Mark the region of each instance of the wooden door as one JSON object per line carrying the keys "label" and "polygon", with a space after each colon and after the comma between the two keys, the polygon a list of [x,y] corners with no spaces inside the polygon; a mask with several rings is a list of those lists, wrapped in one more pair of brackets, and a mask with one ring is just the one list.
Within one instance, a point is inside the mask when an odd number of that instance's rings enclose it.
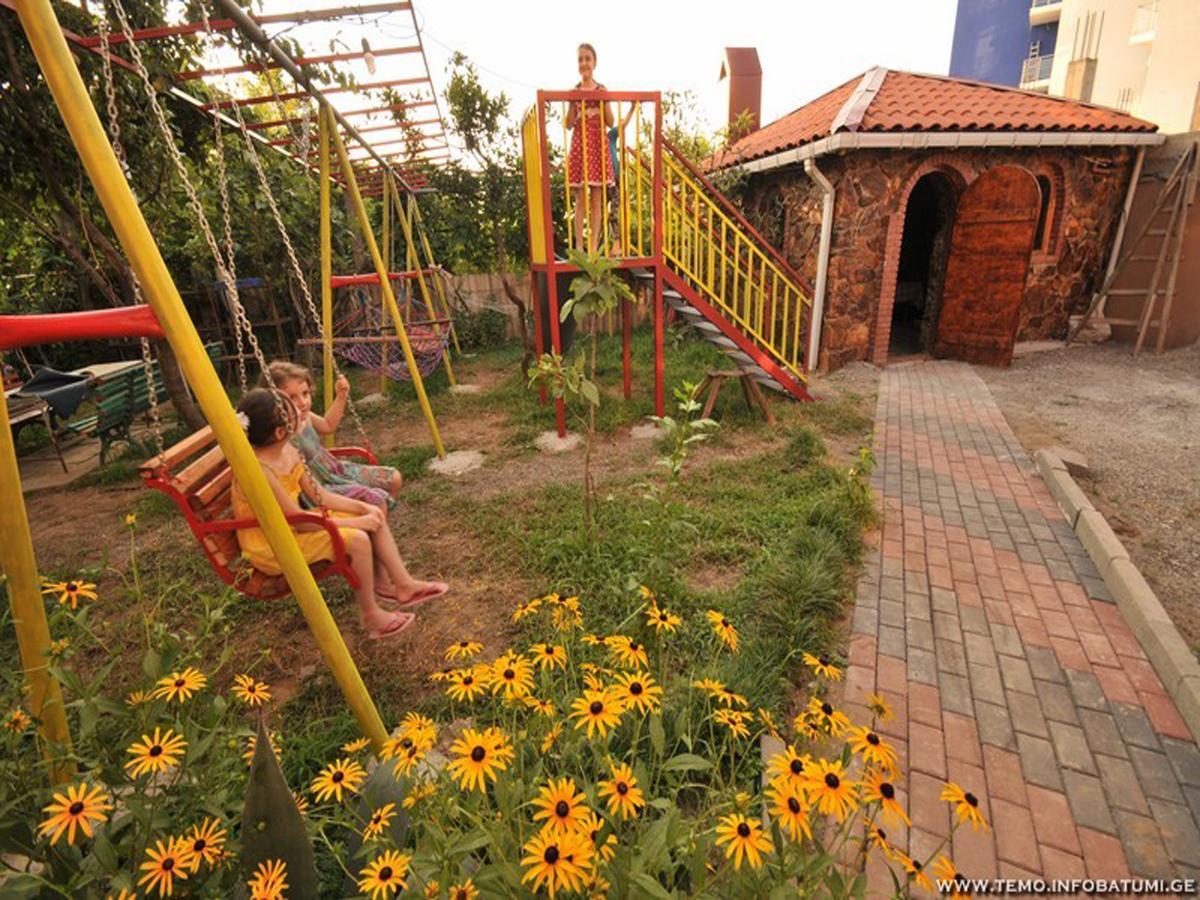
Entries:
{"label": "wooden door", "polygon": [[1000,166],[986,171],[965,190],[960,199],[952,235],[933,355],[989,365],[1007,366],[1011,361],[1021,303],[1036,229],[1040,195],[1035,178],[1026,170],[1016,166]]}

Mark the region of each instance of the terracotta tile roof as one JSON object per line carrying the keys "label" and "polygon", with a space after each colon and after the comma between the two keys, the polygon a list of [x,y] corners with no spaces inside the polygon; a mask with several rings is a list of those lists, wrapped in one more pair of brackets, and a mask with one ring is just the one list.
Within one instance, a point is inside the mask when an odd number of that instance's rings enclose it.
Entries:
{"label": "terracotta tile roof", "polygon": [[877,132],[910,131],[1033,131],[1154,132],[1156,125],[1106,107],[981,82],[885,69],[874,69],[835,88],[798,109],[736,142],[716,163],[720,165],[736,159],[743,162],[809,143],[839,131]]}

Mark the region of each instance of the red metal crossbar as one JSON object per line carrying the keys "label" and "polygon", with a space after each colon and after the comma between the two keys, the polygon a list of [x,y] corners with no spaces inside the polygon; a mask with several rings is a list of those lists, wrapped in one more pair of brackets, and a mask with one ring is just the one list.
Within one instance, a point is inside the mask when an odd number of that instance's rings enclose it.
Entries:
{"label": "red metal crossbar", "polygon": [[144,305],[65,313],[29,315],[0,315],[0,350],[50,343],[129,337],[164,338],[164,333],[151,308]]}
{"label": "red metal crossbar", "polygon": [[[381,282],[377,273],[368,273],[355,275],[335,275],[330,278],[331,287],[335,289],[348,286],[371,285],[377,285]],[[389,272],[389,281],[397,281],[417,278],[418,270],[398,272]],[[437,268],[424,268],[418,271],[421,275],[430,275],[436,273]]]}

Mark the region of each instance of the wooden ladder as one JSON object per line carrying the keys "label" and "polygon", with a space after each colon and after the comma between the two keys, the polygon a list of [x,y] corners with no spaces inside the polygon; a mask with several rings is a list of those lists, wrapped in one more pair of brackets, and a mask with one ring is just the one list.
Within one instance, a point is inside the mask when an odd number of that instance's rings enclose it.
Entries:
{"label": "wooden ladder", "polygon": [[[1189,207],[1195,196],[1195,177],[1200,146],[1195,141],[1181,154],[1160,190],[1153,206],[1137,234],[1127,243],[1079,322],[1070,332],[1067,343],[1073,341],[1094,316],[1097,323],[1121,326],[1138,326],[1134,354],[1141,352],[1151,327],[1156,329],[1155,353],[1163,352],[1175,290]],[[1139,315],[1129,318],[1112,318],[1096,314],[1107,298],[1118,296],[1141,297],[1144,304]],[[1114,284],[1126,269],[1128,263],[1155,262],[1149,282],[1143,287],[1113,288]],[[1158,319],[1153,318],[1156,306],[1160,307]],[[1160,220],[1164,214],[1168,217],[1165,226]]]}

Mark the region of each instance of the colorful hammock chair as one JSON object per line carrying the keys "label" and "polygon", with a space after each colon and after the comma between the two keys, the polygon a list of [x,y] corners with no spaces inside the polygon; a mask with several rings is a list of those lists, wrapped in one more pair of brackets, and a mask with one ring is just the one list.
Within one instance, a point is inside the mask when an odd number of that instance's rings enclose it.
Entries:
{"label": "colorful hammock chair", "polygon": [[[344,293],[333,328],[335,353],[344,359],[395,381],[412,380],[401,346],[389,321],[384,314],[379,302],[365,286],[355,286]],[[428,377],[437,367],[445,355],[451,336],[451,319],[410,320],[406,314],[405,325],[417,367],[422,377]],[[402,302],[410,315],[412,310],[411,293],[405,292],[408,296]]]}

